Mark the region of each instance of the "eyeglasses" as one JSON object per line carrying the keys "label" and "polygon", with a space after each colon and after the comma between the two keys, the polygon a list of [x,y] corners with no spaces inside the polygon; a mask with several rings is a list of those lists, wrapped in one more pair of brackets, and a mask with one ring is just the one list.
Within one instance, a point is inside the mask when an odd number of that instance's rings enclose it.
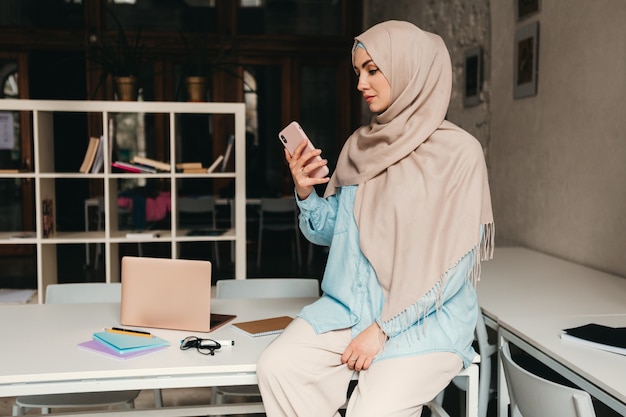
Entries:
{"label": "eyeglasses", "polygon": [[207,355],[214,355],[216,350],[221,349],[221,344],[215,340],[209,339],[205,339],[199,338],[195,336],[189,336],[182,340],[180,346],[180,350],[186,350],[196,348],[199,353]]}

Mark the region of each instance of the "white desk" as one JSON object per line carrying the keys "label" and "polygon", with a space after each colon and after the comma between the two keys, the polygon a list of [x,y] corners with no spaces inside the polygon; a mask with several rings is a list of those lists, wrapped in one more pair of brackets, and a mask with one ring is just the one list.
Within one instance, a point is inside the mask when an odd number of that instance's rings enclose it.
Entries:
{"label": "white desk", "polygon": [[547,316],[541,319],[520,316],[502,319],[500,323],[500,337],[513,343],[539,360],[596,398],[622,415],[626,415],[626,357],[621,355],[581,345],[574,342],[561,340],[559,336],[563,328],[574,327],[592,322],[612,326],[626,326],[626,315],[582,316],[569,316]]}
{"label": "white desk", "polygon": [[[106,391],[136,389],[206,387],[218,385],[243,385],[256,383],[256,364],[258,356],[275,336],[252,338],[227,325],[211,333],[199,333],[152,329],[153,333],[170,341],[171,346],[166,349],[124,361],[80,349],[76,345],[91,338],[92,333],[106,327],[119,325],[119,304],[85,304],[59,305],[33,304],[35,305],[0,306],[0,397],[57,393]],[[238,314],[236,322],[283,315],[295,316],[302,307],[315,299],[296,299],[212,300],[212,310],[217,313]],[[139,410],[114,410],[115,415],[144,415],[156,413],[160,416],[175,416],[263,412],[262,403],[245,404]],[[179,350],[180,339],[192,334],[206,338],[235,340],[234,348],[217,351],[215,356],[205,356],[194,350]]]}
{"label": "white desk", "polygon": [[[584,324],[593,321],[609,320],[620,326],[626,326],[626,279],[601,272],[523,248],[496,248],[493,260],[483,263],[481,280],[478,286],[479,301],[486,323],[499,332],[500,337],[511,341],[603,402],[620,413],[626,416],[626,401],[623,383],[606,374],[602,369],[624,369],[625,358],[619,355],[601,352],[587,347],[572,347],[570,343],[561,341],[559,337],[561,328],[572,327],[569,323]],[[498,417],[507,416],[508,393],[500,361],[498,367]]]}
{"label": "white desk", "polygon": [[626,279],[581,266],[553,257],[523,248],[498,248],[494,251],[494,259],[483,263],[481,279],[477,287],[480,306],[486,318],[496,321],[501,316],[527,315],[536,317],[557,314],[593,315],[598,314],[626,314]]}

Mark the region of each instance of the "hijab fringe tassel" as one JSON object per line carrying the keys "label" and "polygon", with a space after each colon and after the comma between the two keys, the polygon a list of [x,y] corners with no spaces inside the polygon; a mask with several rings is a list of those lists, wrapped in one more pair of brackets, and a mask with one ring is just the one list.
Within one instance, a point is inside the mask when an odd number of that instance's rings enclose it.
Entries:
{"label": "hijab fringe tassel", "polygon": [[474,247],[446,271],[432,288],[422,297],[414,303],[409,306],[401,313],[392,318],[382,325],[384,329],[386,323],[394,328],[394,324],[401,324],[401,328],[407,328],[411,326],[410,317],[419,317],[418,324],[417,339],[426,332],[428,323],[427,314],[430,310],[429,306],[436,305],[436,314],[440,311],[442,304],[441,296],[446,283],[449,277],[449,272],[459,264],[462,258],[478,249],[478,256],[473,256],[473,261],[471,269],[467,274],[469,282],[475,287],[480,279],[481,269],[481,262],[488,260],[493,258],[494,248],[495,227],[494,223],[488,223],[483,225],[483,229],[481,238],[478,244]]}

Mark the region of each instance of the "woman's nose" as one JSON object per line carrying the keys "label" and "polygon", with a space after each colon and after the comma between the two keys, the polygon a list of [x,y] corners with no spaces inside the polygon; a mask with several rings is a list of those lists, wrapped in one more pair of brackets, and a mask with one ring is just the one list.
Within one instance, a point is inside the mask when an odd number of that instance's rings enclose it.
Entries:
{"label": "woman's nose", "polygon": [[369,87],[363,76],[359,76],[357,84],[357,90],[362,91],[363,91]]}

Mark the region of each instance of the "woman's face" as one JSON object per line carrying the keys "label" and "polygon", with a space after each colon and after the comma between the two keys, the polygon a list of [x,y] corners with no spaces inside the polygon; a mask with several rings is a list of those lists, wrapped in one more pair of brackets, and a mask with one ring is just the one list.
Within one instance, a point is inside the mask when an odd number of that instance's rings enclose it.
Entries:
{"label": "woman's face", "polygon": [[374,113],[381,113],[389,107],[391,99],[391,88],[389,83],[383,74],[376,65],[365,49],[361,47],[357,47],[354,53],[354,69],[357,75],[358,79],[357,89],[362,93],[365,100],[368,103],[370,111]]}

